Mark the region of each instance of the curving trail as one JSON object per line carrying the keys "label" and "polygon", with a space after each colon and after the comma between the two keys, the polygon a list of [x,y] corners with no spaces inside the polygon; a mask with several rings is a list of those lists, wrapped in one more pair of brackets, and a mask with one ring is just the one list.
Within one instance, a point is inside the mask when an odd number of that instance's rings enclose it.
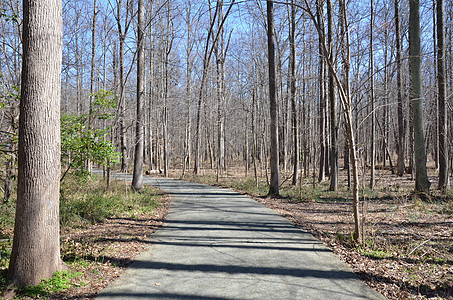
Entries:
{"label": "curving trail", "polygon": [[[255,201],[237,193],[227,190],[204,185],[169,179],[144,177],[144,183],[158,187],[173,198],[165,226],[151,237],[149,250],[139,255],[122,276],[100,293],[98,299],[286,299],[386,299],[381,295],[370,288],[357,277],[346,264],[342,262],[326,247],[312,236],[293,226],[289,221]],[[113,174],[117,178],[131,181],[131,175]]]}

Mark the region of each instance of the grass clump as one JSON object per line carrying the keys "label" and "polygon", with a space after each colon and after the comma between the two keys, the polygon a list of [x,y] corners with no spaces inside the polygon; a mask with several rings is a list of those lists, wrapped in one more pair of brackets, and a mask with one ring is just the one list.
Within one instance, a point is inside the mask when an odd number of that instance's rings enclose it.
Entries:
{"label": "grass clump", "polygon": [[235,189],[243,192],[249,194],[259,196],[265,195],[268,191],[268,187],[267,183],[261,180],[255,181],[256,180],[252,177],[247,177],[245,178],[236,180],[231,182],[231,187]]}
{"label": "grass clump", "polygon": [[130,185],[119,181],[113,181],[109,190],[105,192],[105,183],[98,178],[81,179],[76,177],[69,176],[62,185],[62,190],[60,200],[60,218],[62,227],[74,227],[101,222],[110,217],[133,217],[139,214],[144,214],[151,213],[159,204],[159,192],[150,187],[145,187],[141,193],[132,192]]}
{"label": "grass clump", "polygon": [[22,287],[18,289],[18,293],[20,296],[27,297],[36,298],[40,296],[42,297],[45,296],[63,291],[73,286],[80,285],[80,283],[76,283],[76,279],[82,276],[82,272],[74,272],[62,271],[60,272],[55,272],[51,278],[46,280],[43,279],[39,284],[34,286]]}

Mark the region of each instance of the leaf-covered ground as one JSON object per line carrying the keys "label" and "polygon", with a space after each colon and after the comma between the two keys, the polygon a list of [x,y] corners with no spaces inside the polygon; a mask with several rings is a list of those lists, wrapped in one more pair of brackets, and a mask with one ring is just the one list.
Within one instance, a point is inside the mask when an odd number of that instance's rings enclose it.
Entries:
{"label": "leaf-covered ground", "polygon": [[[414,185],[409,175],[398,178],[386,172],[378,172],[377,188],[373,191],[361,191],[361,217],[363,234],[361,246],[354,245],[351,241],[351,233],[353,229],[352,203],[351,196],[346,187],[345,174],[341,174],[339,192],[328,192],[328,182],[318,183],[310,178],[305,178],[298,187],[290,187],[287,179],[282,179],[281,190],[282,198],[269,198],[265,196],[268,190],[265,180],[258,180],[258,186],[254,179],[234,170],[221,176],[218,183],[215,175],[206,174],[200,177],[187,177],[191,180],[227,187],[246,194],[274,210],[304,230],[310,232],[331,248],[339,257],[350,265],[357,274],[371,286],[390,299],[453,299],[453,198],[451,189],[447,196],[439,197],[435,189],[435,176],[431,177],[434,198],[422,200],[417,196],[410,193]],[[367,183],[367,177],[362,181]]]}
{"label": "leaf-covered ground", "polygon": [[[264,188],[256,188],[252,179],[240,179],[236,177],[220,182],[224,186],[228,186],[245,193],[289,219],[304,230],[309,231],[330,246],[337,255],[346,262],[371,286],[390,299],[453,299],[453,202],[450,198],[436,199],[426,202],[407,193],[396,193],[402,190],[400,184],[386,183],[386,191],[375,194],[371,197],[364,197],[361,207],[364,236],[362,245],[358,246],[351,244],[352,220],[351,200],[344,191],[334,194],[330,194],[324,190],[295,192],[284,190],[286,196],[278,199],[261,196]],[[153,232],[162,226],[165,215],[169,205],[169,198],[163,197],[161,205],[150,214],[137,214],[130,217],[122,217],[110,218],[98,224],[65,230],[62,234],[62,254],[65,261],[72,271],[82,275],[74,277],[70,288],[60,292],[47,295],[47,299],[93,299],[99,291],[118,276],[137,254],[145,249]],[[200,177],[188,179],[213,183],[213,177]]]}
{"label": "leaf-covered ground", "polygon": [[113,182],[110,191],[104,192],[105,187],[102,181],[90,180],[81,185],[77,184],[77,180],[72,179],[63,186],[65,191],[62,195],[61,216],[64,225],[61,234],[61,253],[63,260],[70,269],[68,275],[58,275],[66,278],[52,278],[50,283],[43,282],[38,286],[19,289],[5,285],[5,277],[10,251],[12,236],[12,224],[2,226],[2,237],[10,237],[4,240],[0,248],[2,255],[2,263],[0,267],[0,299],[35,299],[39,298],[52,299],[90,299],[95,298],[98,292],[120,275],[137,254],[145,250],[153,232],[162,226],[170,203],[170,199],[155,189],[147,189],[143,193],[133,194],[130,190],[130,184],[119,182]]}
{"label": "leaf-covered ground", "polygon": [[151,215],[138,215],[133,218],[114,218],[108,219],[104,222],[81,229],[70,229],[62,234],[62,257],[72,272],[80,272],[81,276],[75,278],[70,288],[58,293],[47,295],[47,299],[94,299],[98,292],[119,276],[132,261],[136,255],[145,250],[153,232],[162,226],[170,202],[168,197],[164,197],[159,207],[155,209]]}
{"label": "leaf-covered ground", "polygon": [[441,203],[429,204],[392,201],[368,201],[364,204],[366,212],[363,229],[365,233],[363,245],[359,247],[352,245],[349,233],[352,232],[352,227],[351,203],[343,201],[307,201],[303,202],[264,198],[256,198],[262,203],[283,215],[305,230],[309,231],[322,240],[338,255],[345,261],[370,285],[390,299],[423,299],[435,297],[448,299],[453,297],[453,215],[442,210],[446,207],[453,208],[451,204]]}

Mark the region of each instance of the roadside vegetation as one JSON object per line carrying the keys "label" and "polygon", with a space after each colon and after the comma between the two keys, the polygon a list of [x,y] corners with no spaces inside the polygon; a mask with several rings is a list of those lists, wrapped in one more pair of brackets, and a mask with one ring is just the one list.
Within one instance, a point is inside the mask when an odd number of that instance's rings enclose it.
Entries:
{"label": "roadside vegetation", "polygon": [[146,237],[153,231],[160,226],[165,215],[165,210],[168,205],[168,200],[157,190],[151,187],[145,187],[144,191],[140,193],[132,192],[130,184],[120,181],[112,181],[109,190],[106,190],[106,184],[102,177],[82,177],[69,173],[61,184],[60,199],[61,250],[62,259],[70,270],[55,273],[53,277],[42,281],[39,285],[16,289],[7,285],[6,276],[12,244],[15,206],[15,194],[6,202],[1,205],[0,218],[0,292],[4,298],[13,297],[25,299],[48,298],[46,299],[63,298],[73,296],[77,298],[94,298],[97,292],[109,282],[120,274],[122,269],[131,262],[134,256],[144,249],[146,242]]}
{"label": "roadside vegetation", "polygon": [[352,216],[352,194],[347,187],[346,173],[340,173],[340,188],[333,192],[329,191],[329,182],[320,183],[312,178],[304,178],[295,186],[290,186],[290,180],[285,180],[284,173],[280,190],[281,198],[267,197],[268,186],[264,177],[257,179],[246,175],[241,171],[232,169],[217,180],[216,175],[207,171],[201,176],[186,175],[185,180],[227,187],[249,196],[269,207],[289,219],[302,229],[311,233],[320,239],[345,261],[370,285],[390,299],[453,299],[453,190],[442,196],[433,191],[429,198],[421,198],[413,193],[413,182],[408,175],[401,178],[393,178],[383,170],[378,172],[379,180],[374,190],[362,189],[360,193],[363,234],[360,245],[354,243],[351,234],[353,230]]}

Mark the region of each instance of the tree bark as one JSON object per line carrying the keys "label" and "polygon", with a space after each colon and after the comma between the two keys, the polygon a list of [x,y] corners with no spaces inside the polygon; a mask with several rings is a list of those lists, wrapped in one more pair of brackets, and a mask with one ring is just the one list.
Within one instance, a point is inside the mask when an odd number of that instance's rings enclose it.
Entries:
{"label": "tree bark", "polygon": [[373,0],[370,0],[370,8],[371,12],[370,17],[370,74],[371,89],[370,91],[371,113],[371,162],[370,183],[369,185],[370,189],[374,189],[375,181],[376,147],[375,138],[376,128],[375,121],[376,123],[375,102],[375,93],[374,70],[374,48],[373,44],[374,38],[373,34],[374,32],[374,5]]}
{"label": "tree bark", "polygon": [[92,27],[91,56],[91,63],[90,86],[89,108],[89,112],[88,129],[91,129],[93,121],[92,119],[93,109],[94,94],[95,76],[95,65],[96,43],[96,32],[97,10],[97,0],[94,0],[93,7],[93,16]]}
{"label": "tree bark", "polygon": [[420,4],[419,0],[409,0],[410,7],[409,30],[409,55],[411,82],[412,87],[411,88],[410,100],[413,104],[413,109],[414,143],[415,165],[415,191],[422,193],[429,193],[430,183],[427,176],[425,143],[424,124],[423,109],[422,94],[421,71],[421,58],[420,35]]}
{"label": "tree bark", "polygon": [[293,139],[293,168],[292,185],[297,185],[299,162],[299,141],[298,137],[299,133],[298,126],[298,114],[297,110],[296,87],[296,47],[295,40],[296,18],[296,8],[294,5],[294,0],[291,0],[290,29],[290,86],[291,108],[291,123]]}
{"label": "tree bark", "polygon": [[21,285],[36,285],[44,278],[50,278],[52,274],[65,268],[60,256],[59,223],[60,153],[60,100],[62,45],[62,2],[57,0],[40,1],[32,0],[23,0],[23,50],[21,95],[19,125],[18,180],[16,213],[13,245],[8,275],[11,280]]}
{"label": "tree bark", "polygon": [[268,195],[273,196],[279,196],[279,170],[278,147],[278,110],[276,98],[275,58],[274,26],[273,1],[267,0],[267,26],[268,48],[269,88],[270,112],[270,165],[271,177]]}
{"label": "tree bark", "polygon": [[398,151],[397,172],[398,176],[402,176],[405,171],[405,166],[404,159],[405,161],[404,150],[404,143],[405,139],[404,122],[403,102],[402,91],[402,72],[401,51],[402,53],[401,40],[400,26],[399,15],[399,0],[395,0],[395,21],[396,33],[395,31],[396,39],[396,54],[397,76],[397,83],[398,113]]}
{"label": "tree bark", "polygon": [[[330,125],[330,136],[331,140],[330,149],[330,166],[331,170],[330,175],[330,184],[329,191],[336,191],[338,187],[338,147],[337,143],[338,133],[337,108],[334,77],[332,73],[329,72],[329,90],[328,95],[329,99]],[[333,40],[333,13],[332,2],[331,0],[327,0],[327,7],[328,29],[328,43],[330,58],[331,62],[335,63],[335,58]]]}
{"label": "tree bark", "polygon": [[135,144],[134,167],[133,173],[132,186],[135,191],[140,191],[144,188],[143,179],[143,170],[144,138],[143,115],[143,104],[145,96],[145,68],[144,37],[145,17],[144,0],[138,0],[138,30],[137,53],[137,80],[136,119],[135,126],[136,124]]}
{"label": "tree bark", "polygon": [[318,37],[319,47],[318,51],[319,55],[319,97],[319,108],[318,112],[319,118],[319,142],[320,148],[319,163],[319,167],[318,182],[322,182],[325,178],[326,140],[325,113],[326,109],[325,84],[326,58],[323,52],[322,46],[325,42],[325,34],[323,12],[323,0],[317,0],[316,5],[316,10],[317,20],[319,28],[319,33]]}
{"label": "tree bark", "polygon": [[438,65],[438,100],[439,122],[438,135],[439,133],[439,178],[438,187],[441,191],[445,192],[448,186],[448,156],[447,133],[446,97],[446,90],[445,51],[445,36],[444,13],[444,6],[445,8],[444,0],[437,0],[437,35],[438,57],[437,63]]}

